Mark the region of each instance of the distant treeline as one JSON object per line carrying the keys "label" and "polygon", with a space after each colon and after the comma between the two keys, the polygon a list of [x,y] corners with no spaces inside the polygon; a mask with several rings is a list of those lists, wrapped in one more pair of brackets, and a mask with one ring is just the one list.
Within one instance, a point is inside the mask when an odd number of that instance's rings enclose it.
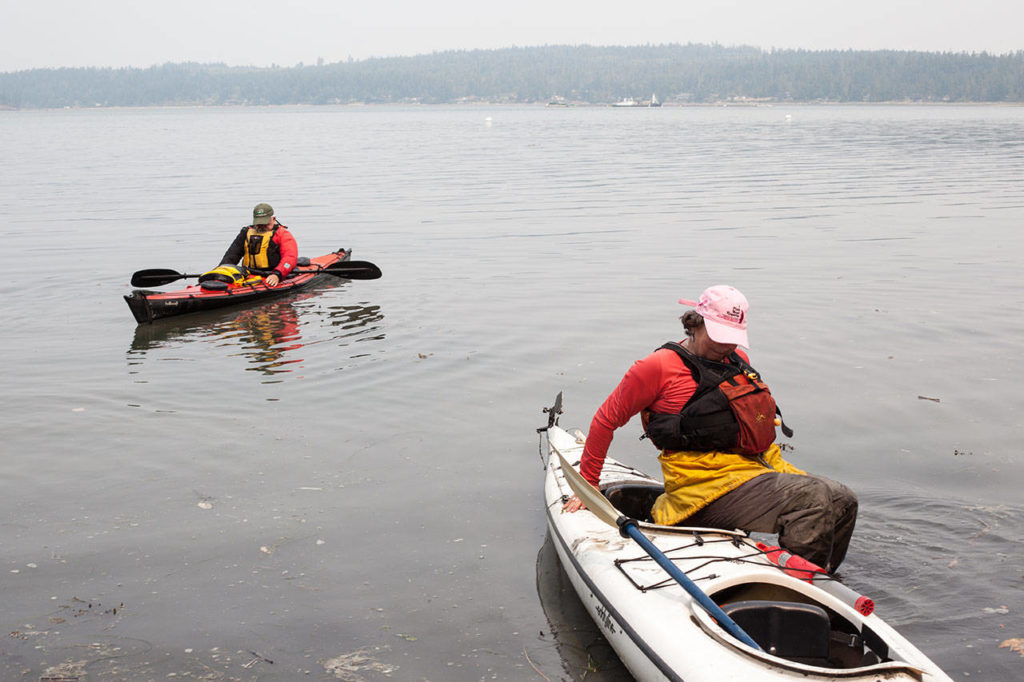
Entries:
{"label": "distant treeline", "polygon": [[1024,50],[1009,54],[884,51],[849,51],[764,50],[756,48],[690,44],[629,47],[553,46],[446,52],[410,57],[380,58],[336,63],[262,68],[188,63],[139,68],[59,68],[0,73],[0,107],[35,108],[108,106],[275,104],[513,102],[526,103],[556,100],[581,103],[611,103],[626,97],[649,98],[654,92],[662,102],[701,103],[729,101],[872,102],[903,101],[940,102],[1024,102]]}

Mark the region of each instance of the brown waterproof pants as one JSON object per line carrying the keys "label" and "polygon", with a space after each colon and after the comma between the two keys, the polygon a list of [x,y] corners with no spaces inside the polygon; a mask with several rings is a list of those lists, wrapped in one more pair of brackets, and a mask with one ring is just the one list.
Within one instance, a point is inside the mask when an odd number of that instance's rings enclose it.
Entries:
{"label": "brown waterproof pants", "polygon": [[745,530],[779,535],[779,544],[785,549],[822,567],[832,574],[845,557],[855,524],[858,507],[856,495],[844,485],[821,476],[770,472],[753,478],[709,504],[685,520],[684,525]]}

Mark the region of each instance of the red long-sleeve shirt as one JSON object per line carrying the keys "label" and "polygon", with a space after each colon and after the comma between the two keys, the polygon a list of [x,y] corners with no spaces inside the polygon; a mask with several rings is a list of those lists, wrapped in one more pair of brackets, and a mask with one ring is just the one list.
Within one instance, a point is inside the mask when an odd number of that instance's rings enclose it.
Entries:
{"label": "red long-sleeve shirt", "polygon": [[[580,471],[586,480],[596,486],[612,439],[614,430],[628,423],[631,418],[645,409],[661,413],[679,413],[696,390],[697,384],[690,371],[675,352],[669,349],[659,349],[644,358],[635,362],[626,373],[618,385],[596,412],[590,426],[581,460]],[[737,349],[737,353],[745,360],[749,360],[744,352]]]}

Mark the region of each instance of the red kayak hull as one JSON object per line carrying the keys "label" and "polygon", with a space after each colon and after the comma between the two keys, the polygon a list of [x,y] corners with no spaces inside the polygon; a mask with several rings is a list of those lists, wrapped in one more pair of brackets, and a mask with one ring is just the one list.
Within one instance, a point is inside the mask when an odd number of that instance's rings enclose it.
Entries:
{"label": "red kayak hull", "polygon": [[339,249],[338,251],[310,259],[309,264],[299,266],[293,275],[272,288],[260,283],[235,287],[222,291],[203,290],[198,284],[181,290],[166,292],[137,289],[124,297],[138,323],[149,323],[159,319],[264,300],[300,290],[323,278],[333,276],[321,272],[328,266],[351,259],[351,250]]}

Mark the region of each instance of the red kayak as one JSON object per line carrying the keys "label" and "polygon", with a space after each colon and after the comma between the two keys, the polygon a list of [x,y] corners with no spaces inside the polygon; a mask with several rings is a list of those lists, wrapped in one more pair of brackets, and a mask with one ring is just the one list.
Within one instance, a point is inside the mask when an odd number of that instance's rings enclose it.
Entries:
{"label": "red kayak", "polygon": [[[266,286],[261,278],[227,286],[220,290],[213,290],[197,284],[178,291],[160,292],[143,289],[134,289],[125,299],[138,323],[148,323],[158,319],[268,299],[302,289],[327,276],[334,276],[355,279],[372,279],[380,277],[380,270],[371,263],[351,261],[351,250],[340,249],[335,252],[310,259],[302,259],[293,274],[272,288]],[[149,282],[153,285],[195,275],[183,275],[167,270],[153,270],[136,273],[132,283]]]}

